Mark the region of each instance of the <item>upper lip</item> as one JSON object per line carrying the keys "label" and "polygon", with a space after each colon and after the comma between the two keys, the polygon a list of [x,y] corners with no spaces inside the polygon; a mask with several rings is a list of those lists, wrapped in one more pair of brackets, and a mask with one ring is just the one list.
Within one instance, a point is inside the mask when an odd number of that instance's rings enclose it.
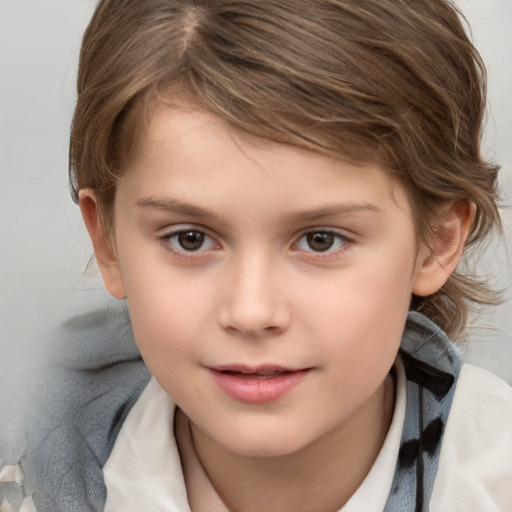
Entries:
{"label": "upper lip", "polygon": [[294,372],[301,371],[309,368],[295,368],[285,367],[280,365],[266,364],[255,366],[250,366],[242,364],[228,364],[226,365],[210,366],[209,368],[215,371],[222,372],[236,372],[246,374],[257,374],[261,375],[277,373]]}

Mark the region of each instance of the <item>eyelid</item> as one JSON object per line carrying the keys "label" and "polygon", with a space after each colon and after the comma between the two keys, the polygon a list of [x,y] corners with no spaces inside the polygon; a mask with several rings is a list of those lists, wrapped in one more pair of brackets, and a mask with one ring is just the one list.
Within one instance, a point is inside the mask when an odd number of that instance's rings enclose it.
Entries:
{"label": "eyelid", "polygon": [[[292,250],[299,251],[311,258],[318,258],[327,259],[331,257],[335,257],[345,252],[355,244],[354,238],[352,236],[348,236],[344,230],[328,227],[319,226],[305,229],[300,232],[295,238],[295,240],[292,245]],[[341,241],[341,246],[334,249],[328,249],[324,251],[319,251],[303,249],[299,248],[298,245],[301,240],[308,235],[316,233],[325,233],[332,234],[337,240]]]}
{"label": "eyelid", "polygon": [[[192,258],[197,257],[210,250],[215,249],[219,249],[221,246],[216,236],[212,234],[210,230],[202,226],[191,224],[179,224],[169,227],[159,230],[158,239],[165,249],[172,254],[178,256],[186,258]],[[170,240],[174,237],[187,232],[197,232],[202,234],[213,243],[214,247],[209,247],[205,249],[189,250],[182,248],[175,247],[171,244]]]}

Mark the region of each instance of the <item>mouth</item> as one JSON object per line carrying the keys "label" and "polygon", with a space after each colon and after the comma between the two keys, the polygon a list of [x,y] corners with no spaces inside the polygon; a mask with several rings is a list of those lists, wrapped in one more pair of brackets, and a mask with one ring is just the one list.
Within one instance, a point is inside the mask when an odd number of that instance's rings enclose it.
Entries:
{"label": "mouth", "polygon": [[293,369],[274,366],[249,367],[237,365],[209,368],[215,382],[220,389],[230,397],[238,401],[249,403],[264,403],[276,401],[284,396],[301,383],[310,372],[312,368],[305,368]]}
{"label": "mouth", "polygon": [[274,370],[249,371],[231,370],[220,370],[220,372],[226,375],[231,375],[243,379],[270,379],[278,377],[292,373],[297,370],[279,370]]}

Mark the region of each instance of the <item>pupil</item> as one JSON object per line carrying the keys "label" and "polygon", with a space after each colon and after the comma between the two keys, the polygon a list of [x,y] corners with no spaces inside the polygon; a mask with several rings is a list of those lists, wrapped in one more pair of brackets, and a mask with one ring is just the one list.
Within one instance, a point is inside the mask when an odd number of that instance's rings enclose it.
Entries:
{"label": "pupil", "polygon": [[187,250],[193,251],[199,249],[203,245],[204,241],[204,234],[196,231],[191,231],[187,232],[183,232],[178,235],[178,240],[181,247]]}
{"label": "pupil", "polygon": [[334,242],[334,235],[330,233],[325,233],[320,232],[307,235],[307,241],[310,248],[316,251],[320,252],[325,251],[329,249],[333,246]]}

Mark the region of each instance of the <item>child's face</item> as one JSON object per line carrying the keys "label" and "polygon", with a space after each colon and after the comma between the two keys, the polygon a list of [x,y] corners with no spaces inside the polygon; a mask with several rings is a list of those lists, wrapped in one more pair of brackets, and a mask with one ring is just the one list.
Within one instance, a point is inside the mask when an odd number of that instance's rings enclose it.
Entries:
{"label": "child's face", "polygon": [[118,186],[115,205],[116,254],[138,344],[150,371],[196,426],[218,445],[240,454],[277,455],[291,453],[329,434],[368,420],[398,349],[410,301],[422,265],[417,262],[425,252],[417,247],[410,207],[403,187],[376,166],[357,167],[316,153],[239,134],[214,116],[195,110],[179,110],[161,106],[156,109],[136,160]]}

